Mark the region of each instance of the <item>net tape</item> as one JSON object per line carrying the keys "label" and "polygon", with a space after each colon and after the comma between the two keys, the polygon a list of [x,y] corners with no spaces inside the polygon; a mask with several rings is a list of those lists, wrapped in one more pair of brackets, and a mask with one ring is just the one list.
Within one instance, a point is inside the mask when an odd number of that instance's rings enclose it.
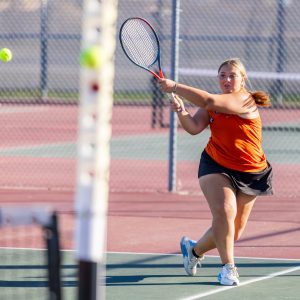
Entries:
{"label": "net tape", "polygon": [[42,207],[4,207],[0,209],[0,227],[11,226],[30,225],[34,224],[38,224],[42,226],[48,226],[51,222],[51,218],[53,214],[48,208]]}

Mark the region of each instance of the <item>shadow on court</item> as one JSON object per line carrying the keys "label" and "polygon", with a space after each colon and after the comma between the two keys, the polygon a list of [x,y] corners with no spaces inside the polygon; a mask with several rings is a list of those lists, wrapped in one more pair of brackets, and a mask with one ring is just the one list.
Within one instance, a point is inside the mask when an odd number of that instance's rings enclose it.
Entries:
{"label": "shadow on court", "polygon": [[[195,277],[186,276],[182,263],[182,255],[174,254],[167,255],[157,254],[109,253],[107,257],[106,274],[106,300],[127,300],[148,299],[169,300],[179,299],[183,300],[202,299],[228,299],[233,300],[262,299],[267,300],[280,299],[299,299],[300,260],[280,259],[237,258],[236,262],[239,271],[241,283],[239,287],[228,287],[220,286],[217,280],[217,275],[220,269],[220,262],[218,257],[209,256],[205,258],[201,268]],[[46,293],[47,289],[47,268],[40,258],[41,252],[34,252],[30,250],[28,254],[35,258],[29,263],[24,262],[29,255],[24,256],[22,261],[21,250],[13,249],[9,252],[15,259],[15,263],[7,263],[2,258],[0,270],[0,286],[1,290],[0,299],[22,299],[29,293],[32,299],[47,299]],[[72,300],[77,298],[77,268],[73,251],[63,252],[61,270],[64,299]],[[18,298],[20,293],[22,297]]]}
{"label": "shadow on court", "polygon": [[238,287],[228,287],[220,286],[217,280],[217,275],[220,269],[220,262],[218,257],[206,257],[205,261],[195,277],[186,276],[182,264],[182,259],[180,255],[130,254],[113,253],[108,254],[107,269],[106,294],[107,299],[162,299],[166,300],[183,299],[189,300],[196,299],[252,299],[256,294],[259,299],[298,299],[299,293],[298,283],[300,278],[300,260],[284,260],[240,258],[236,260],[240,276],[241,285]]}

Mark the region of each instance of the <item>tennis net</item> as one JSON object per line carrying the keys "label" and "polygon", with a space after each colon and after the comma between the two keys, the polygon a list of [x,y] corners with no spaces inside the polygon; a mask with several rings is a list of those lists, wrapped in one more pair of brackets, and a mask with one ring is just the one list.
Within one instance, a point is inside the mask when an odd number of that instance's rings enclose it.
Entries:
{"label": "tennis net", "polygon": [[61,300],[60,268],[59,239],[56,213],[42,207],[2,207],[0,211],[0,285],[1,293],[0,298],[8,300],[11,299],[40,299]]}

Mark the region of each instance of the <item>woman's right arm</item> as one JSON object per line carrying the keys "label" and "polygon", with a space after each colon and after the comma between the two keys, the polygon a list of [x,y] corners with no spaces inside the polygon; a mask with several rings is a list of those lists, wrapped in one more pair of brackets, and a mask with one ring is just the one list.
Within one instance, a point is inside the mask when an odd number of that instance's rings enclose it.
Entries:
{"label": "woman's right arm", "polygon": [[183,97],[183,98],[197,106],[202,108],[208,111],[217,111],[222,113],[231,114],[241,114],[248,113],[256,108],[255,102],[250,93],[246,91],[239,92],[235,93],[217,94],[211,94],[206,91],[186,85],[178,83],[168,79],[163,78],[158,80],[162,91],[169,93],[173,92]]}
{"label": "woman's right arm", "polygon": [[172,98],[172,107],[173,111],[177,112],[178,117],[183,129],[192,135],[195,135],[203,131],[209,124],[209,117],[208,113],[205,109],[199,108],[193,117],[186,109],[185,109],[183,101],[177,95],[173,95]]}

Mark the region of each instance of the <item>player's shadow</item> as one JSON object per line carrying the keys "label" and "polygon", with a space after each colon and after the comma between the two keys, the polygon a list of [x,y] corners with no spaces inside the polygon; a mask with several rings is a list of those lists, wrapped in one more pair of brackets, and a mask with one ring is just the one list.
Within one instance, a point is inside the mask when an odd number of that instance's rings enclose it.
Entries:
{"label": "player's shadow", "polygon": [[[157,258],[145,259],[133,261],[129,263],[119,264],[108,264],[107,269],[106,286],[119,286],[142,285],[146,286],[179,285],[198,285],[215,286],[219,285],[216,279],[215,275],[210,275],[205,272],[194,277],[189,277],[177,271],[183,269],[182,263],[164,263],[160,262],[154,263],[153,261],[159,259]],[[263,269],[268,270],[271,268],[287,268],[300,266],[300,262],[275,262],[240,262],[236,265],[242,269],[252,268],[250,269]],[[202,270],[209,269],[214,269],[219,270],[220,266],[220,263],[208,262],[202,264]],[[124,275],[112,275],[108,274],[117,270],[123,270]],[[265,276],[265,273],[262,274],[260,270],[257,274],[249,276],[250,277],[257,276],[255,277]],[[165,274],[155,274],[157,270],[165,270]],[[145,274],[142,270],[147,270],[148,273],[150,269],[152,274]],[[211,282],[206,280],[211,276]],[[243,277],[248,277],[247,272],[246,273]],[[174,273],[170,270],[174,269]]]}
{"label": "player's shadow", "polygon": [[[179,285],[220,285],[216,282],[199,282],[199,276],[197,281],[195,276],[193,279],[195,279],[188,282],[185,281],[187,277],[186,275],[170,275],[126,275],[106,276],[106,286],[129,286],[133,285],[146,286],[161,286],[165,285],[167,286],[174,285],[178,286]],[[170,282],[170,279],[174,279],[174,282]],[[142,282],[147,279],[147,282]],[[182,281],[179,280],[182,278]],[[163,280],[166,279],[166,281]]]}
{"label": "player's shadow", "polygon": [[48,287],[49,284],[48,281],[31,281],[33,280],[27,281],[16,281],[0,280],[0,287],[5,288],[3,287],[14,288],[29,288]]}

